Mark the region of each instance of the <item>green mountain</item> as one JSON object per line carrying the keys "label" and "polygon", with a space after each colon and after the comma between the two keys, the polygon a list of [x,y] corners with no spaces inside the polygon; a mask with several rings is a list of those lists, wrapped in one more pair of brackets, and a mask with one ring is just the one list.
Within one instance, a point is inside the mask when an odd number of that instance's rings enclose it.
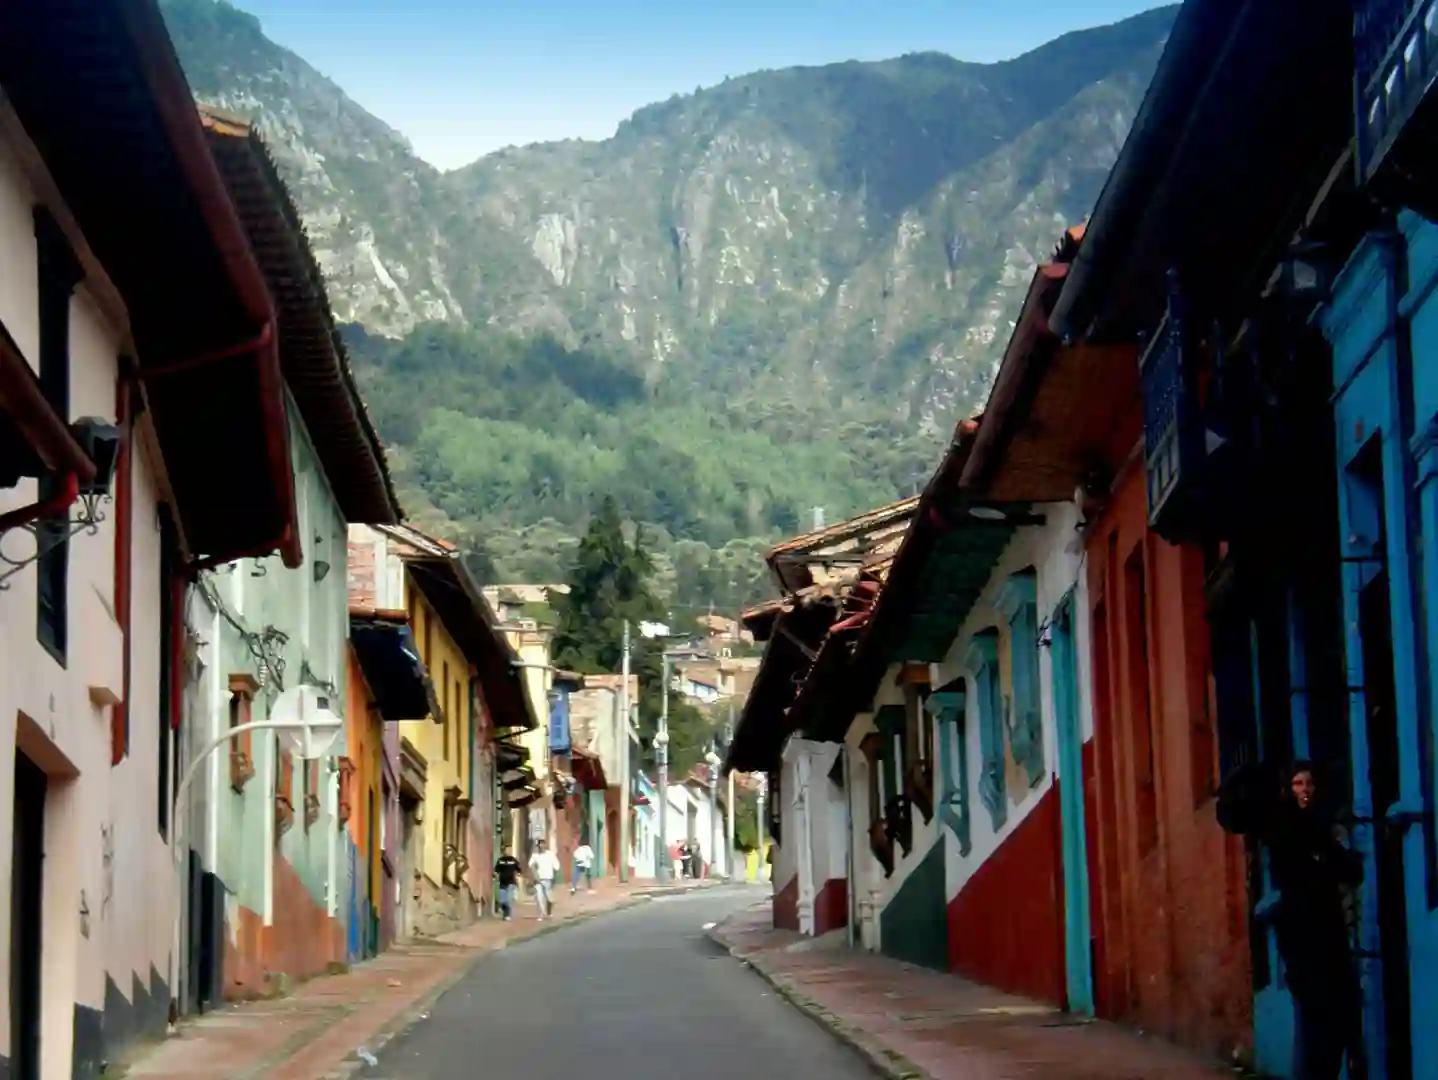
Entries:
{"label": "green mountain", "polygon": [[354,323],[353,350],[409,505],[420,522],[481,543],[501,576],[556,577],[560,557],[599,495],[612,494],[630,521],[646,524],[669,588],[683,602],[737,604],[755,589],[752,554],[767,538],[808,525],[810,508],[824,506],[830,521],[913,491],[923,482],[955,417],[981,401],[1034,265],[1091,206],[1133,118],[1176,9],[1164,8],[1109,26],[1067,35],[1014,60],[979,66],[938,54],[755,73],[639,110],[602,143],[576,140],[503,150],[444,174],[418,159],[407,142],[294,54],[267,40],[257,20],[217,0],[161,0],[183,64],[199,98],[255,120],[294,191],[342,320]]}

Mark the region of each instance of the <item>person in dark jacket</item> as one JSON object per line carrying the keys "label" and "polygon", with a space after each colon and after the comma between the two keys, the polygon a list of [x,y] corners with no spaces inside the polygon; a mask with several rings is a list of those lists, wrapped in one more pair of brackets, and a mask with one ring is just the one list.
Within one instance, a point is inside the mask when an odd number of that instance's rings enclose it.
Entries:
{"label": "person in dark jacket", "polygon": [[1219,795],[1219,822],[1230,832],[1254,835],[1267,848],[1273,884],[1279,896],[1274,918],[1278,947],[1295,1010],[1294,1080],[1338,1080],[1347,1054],[1357,1054],[1363,1002],[1353,961],[1344,902],[1345,891],[1362,883],[1362,861],[1339,840],[1334,825],[1319,808],[1314,765],[1301,760],[1286,771],[1286,785],[1275,788],[1256,767],[1241,768],[1224,783]]}

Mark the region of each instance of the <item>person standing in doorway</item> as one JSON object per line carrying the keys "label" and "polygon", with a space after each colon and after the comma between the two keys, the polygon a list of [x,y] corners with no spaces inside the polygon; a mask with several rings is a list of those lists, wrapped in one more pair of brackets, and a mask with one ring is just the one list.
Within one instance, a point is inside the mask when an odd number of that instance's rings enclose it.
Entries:
{"label": "person standing in doorway", "polygon": [[495,864],[494,871],[498,884],[499,905],[504,921],[511,921],[518,892],[519,879],[523,869],[509,847],[505,847],[500,858]]}
{"label": "person standing in doorway", "polygon": [[595,856],[592,848],[585,842],[581,842],[572,855],[572,865],[573,869],[571,895],[577,894],[581,877],[585,879],[587,893],[593,893],[592,867]]}
{"label": "person standing in doorway", "polygon": [[1275,790],[1255,767],[1241,768],[1226,780],[1219,793],[1219,822],[1231,833],[1254,835],[1268,848],[1273,883],[1279,896],[1274,921],[1279,952],[1294,1005],[1294,1080],[1337,1080],[1349,1055],[1358,1063],[1362,1022],[1362,995],[1353,960],[1345,898],[1363,879],[1362,859],[1343,844],[1337,828],[1320,807],[1314,765],[1300,760],[1285,771],[1286,783]]}
{"label": "person standing in doorway", "polygon": [[552,910],[552,892],[553,886],[560,873],[560,865],[554,854],[547,849],[546,841],[538,840],[536,850],[529,860],[529,868],[539,914],[538,918],[542,921],[550,915]]}

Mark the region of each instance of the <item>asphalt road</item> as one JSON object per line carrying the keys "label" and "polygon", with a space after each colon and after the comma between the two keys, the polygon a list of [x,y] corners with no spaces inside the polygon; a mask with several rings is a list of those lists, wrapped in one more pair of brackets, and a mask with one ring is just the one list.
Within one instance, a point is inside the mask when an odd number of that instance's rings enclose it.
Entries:
{"label": "asphalt road", "polygon": [[466,1080],[491,1077],[512,1080],[677,1080],[862,1080],[873,1080],[873,1074],[858,1056],[784,1001],[759,977],[708,939],[703,927],[763,898],[768,887],[734,886],[660,898],[504,950],[480,962],[467,978],[439,1001],[426,1019],[384,1047],[377,1064],[360,1072],[368,1080]]}

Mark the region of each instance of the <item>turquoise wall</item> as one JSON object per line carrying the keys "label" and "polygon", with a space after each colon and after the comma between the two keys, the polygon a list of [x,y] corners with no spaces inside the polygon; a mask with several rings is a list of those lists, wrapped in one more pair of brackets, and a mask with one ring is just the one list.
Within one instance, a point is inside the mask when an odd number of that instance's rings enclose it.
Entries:
{"label": "turquoise wall", "polygon": [[[335,713],[345,714],[348,618],[346,525],[304,428],[291,403],[289,417],[297,505],[304,560],[299,569],[285,569],[278,557],[240,560],[205,575],[205,585],[222,606],[218,646],[224,715],[217,718],[219,728],[228,724],[228,677],[246,671],[263,684],[254,704],[252,720],[264,720],[280,691],[306,682],[325,687]],[[242,907],[263,912],[265,871],[269,855],[266,823],[275,810],[263,777],[273,776],[278,758],[275,734],[256,732],[251,739],[256,775],[239,794],[229,786],[228,755],[224,756],[218,811],[220,841],[216,872]],[[305,762],[295,760],[294,788],[295,822],[277,844],[278,853],[294,868],[314,904],[325,906],[331,847],[335,853],[336,897],[349,896],[349,863],[335,811],[336,772],[333,758],[319,762],[320,818],[305,827]],[[317,563],[329,566],[321,581],[315,581]],[[345,753],[341,734],[333,752],[336,756]],[[349,906],[341,901],[338,912],[343,919]]]}

